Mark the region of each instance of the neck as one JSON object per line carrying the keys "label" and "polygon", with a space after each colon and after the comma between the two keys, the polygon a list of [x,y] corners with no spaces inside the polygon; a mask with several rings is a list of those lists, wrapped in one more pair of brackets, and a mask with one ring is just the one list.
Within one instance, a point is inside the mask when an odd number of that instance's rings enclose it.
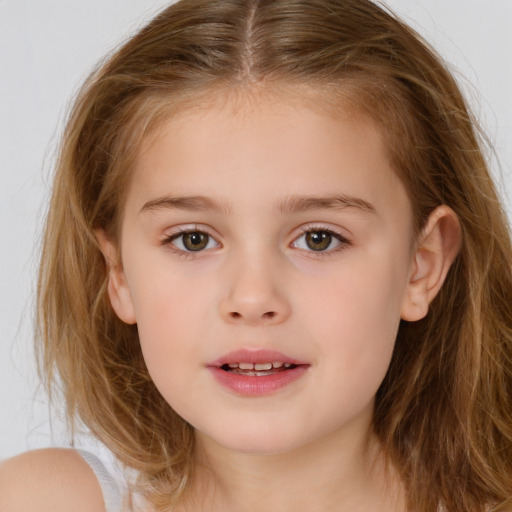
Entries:
{"label": "neck", "polygon": [[234,452],[215,443],[211,438],[197,434],[197,447],[198,461],[196,479],[189,504],[184,510],[208,510],[212,512],[256,512],[270,505],[274,512],[294,512],[305,510],[312,512],[330,510],[338,512],[373,510],[398,512],[404,510],[402,486],[393,468],[386,463],[380,446],[374,435],[359,435],[357,440],[336,432],[287,453],[267,455]]}

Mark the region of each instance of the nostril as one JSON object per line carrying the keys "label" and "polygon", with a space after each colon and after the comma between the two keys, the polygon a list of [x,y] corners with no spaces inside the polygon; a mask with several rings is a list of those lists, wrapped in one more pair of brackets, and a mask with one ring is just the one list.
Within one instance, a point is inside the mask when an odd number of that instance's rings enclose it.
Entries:
{"label": "nostril", "polygon": [[[276,315],[277,313],[273,311],[271,311],[264,313],[261,317],[265,319],[273,319]],[[231,318],[236,319],[242,318],[243,315],[241,313],[234,311],[229,313],[231,317]]]}

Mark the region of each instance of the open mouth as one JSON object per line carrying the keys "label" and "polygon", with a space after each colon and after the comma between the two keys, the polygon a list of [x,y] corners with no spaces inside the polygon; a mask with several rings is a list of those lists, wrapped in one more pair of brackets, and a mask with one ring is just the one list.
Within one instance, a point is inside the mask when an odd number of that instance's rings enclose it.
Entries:
{"label": "open mouth", "polygon": [[224,387],[238,395],[249,397],[270,395],[300,379],[304,376],[311,365],[283,354],[277,351],[264,349],[250,350],[243,348],[231,352],[214,361],[210,362],[207,366],[216,380]]}
{"label": "open mouth", "polygon": [[297,365],[290,363],[277,362],[259,363],[252,363],[242,362],[238,363],[223,364],[220,369],[226,372],[239,375],[252,376],[265,376],[272,375],[294,369]]}

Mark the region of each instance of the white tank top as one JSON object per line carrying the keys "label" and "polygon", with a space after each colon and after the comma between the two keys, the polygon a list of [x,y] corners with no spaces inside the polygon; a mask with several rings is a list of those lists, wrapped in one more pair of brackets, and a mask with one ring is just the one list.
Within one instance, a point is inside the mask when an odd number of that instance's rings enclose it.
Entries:
{"label": "white tank top", "polygon": [[114,478],[110,475],[101,461],[94,455],[89,452],[81,450],[76,450],[92,469],[98,481],[102,491],[106,512],[122,512],[123,508],[123,501],[120,489]]}

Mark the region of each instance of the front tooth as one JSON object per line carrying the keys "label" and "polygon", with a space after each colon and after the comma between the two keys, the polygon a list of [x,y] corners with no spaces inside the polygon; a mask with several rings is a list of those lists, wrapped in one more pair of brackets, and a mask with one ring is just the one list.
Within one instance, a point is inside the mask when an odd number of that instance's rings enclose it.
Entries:
{"label": "front tooth", "polygon": [[254,364],[252,363],[239,363],[238,366],[241,370],[253,370],[254,368]]}
{"label": "front tooth", "polygon": [[254,369],[257,371],[268,370],[272,369],[272,363],[264,363],[260,364],[256,364],[254,365]]}
{"label": "front tooth", "polygon": [[281,362],[273,362],[272,364],[273,368],[281,368],[283,365],[283,363]]}

